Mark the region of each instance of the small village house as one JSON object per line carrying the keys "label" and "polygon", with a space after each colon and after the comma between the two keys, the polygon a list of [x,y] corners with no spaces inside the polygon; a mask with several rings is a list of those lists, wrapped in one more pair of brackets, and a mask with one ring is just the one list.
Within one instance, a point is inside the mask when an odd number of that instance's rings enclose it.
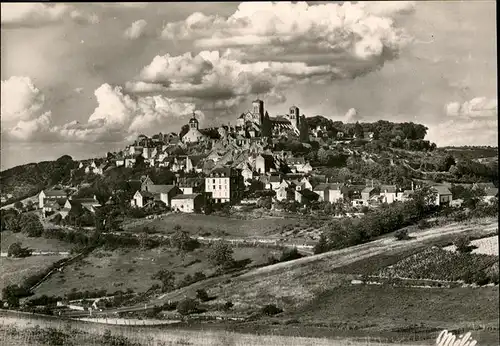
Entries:
{"label": "small village house", "polygon": [[200,212],[204,206],[205,203],[205,199],[202,193],[196,193],[194,194],[181,194],[173,197],[171,201],[171,210],[178,211],[186,213]]}
{"label": "small village house", "polygon": [[397,199],[397,187],[394,185],[382,185],[381,187],[380,185],[380,190],[381,202],[390,204],[395,202]]}
{"label": "small village house", "polygon": [[452,194],[449,189],[445,186],[441,185],[435,185],[437,186],[432,186],[432,191],[433,189],[436,193],[436,199],[434,203],[435,205],[439,206],[448,205],[452,202],[453,198],[452,199]]}
{"label": "small village house", "polygon": [[41,209],[44,207],[46,200],[54,200],[63,199],[67,198],[67,194],[65,191],[61,190],[42,190],[38,196],[39,204],[39,208]]}

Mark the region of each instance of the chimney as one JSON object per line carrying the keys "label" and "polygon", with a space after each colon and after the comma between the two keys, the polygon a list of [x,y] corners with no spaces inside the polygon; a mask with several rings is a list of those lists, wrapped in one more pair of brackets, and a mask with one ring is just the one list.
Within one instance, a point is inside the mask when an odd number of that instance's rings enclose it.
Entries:
{"label": "chimney", "polygon": [[371,186],[373,189],[373,178],[371,181]]}
{"label": "chimney", "polygon": [[414,184],[412,180],[411,187],[412,192],[414,189]]}
{"label": "chimney", "polygon": [[327,176],[326,179],[326,183],[328,183],[329,178]]}

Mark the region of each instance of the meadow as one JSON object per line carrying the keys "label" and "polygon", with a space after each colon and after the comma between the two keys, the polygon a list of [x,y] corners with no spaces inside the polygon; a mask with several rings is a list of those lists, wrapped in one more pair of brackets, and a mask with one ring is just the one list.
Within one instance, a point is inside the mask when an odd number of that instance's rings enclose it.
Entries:
{"label": "meadow", "polygon": [[60,241],[56,239],[48,239],[41,237],[29,237],[22,233],[14,233],[11,231],[3,231],[1,234],[1,252],[7,252],[10,245],[16,242],[21,242],[23,247],[27,247],[35,251],[40,252],[66,252],[70,251],[73,247],[73,245],[65,242]]}
{"label": "meadow", "polygon": [[269,235],[277,233],[278,229],[284,226],[297,224],[299,220],[279,217],[264,217],[256,219],[248,220],[213,215],[195,214],[170,213],[158,219],[130,219],[125,221],[122,226],[126,231],[141,232],[146,227],[151,228],[160,233],[168,234],[174,232],[174,227],[180,225],[182,229],[187,231],[192,235],[217,237],[228,236],[247,237]]}
{"label": "meadow", "polygon": [[[57,273],[37,288],[34,294],[38,296],[43,294],[61,296],[75,289],[79,291],[105,290],[109,293],[131,289],[136,292],[145,292],[154,284],[160,284],[160,281],[152,280],[151,276],[161,269],[166,269],[172,271],[176,274],[176,281],[179,282],[187,274],[192,275],[197,272],[202,272],[207,276],[214,274],[217,269],[208,262],[208,248],[201,247],[183,255],[174,249],[162,248],[149,250],[137,249],[124,249],[112,251],[96,250],[83,259],[66,267],[61,273]],[[245,248],[235,247],[233,256],[235,260],[239,261],[247,259],[251,261],[248,265],[260,265],[266,262],[269,255],[274,254],[276,250],[261,248]]]}
{"label": "meadow", "polygon": [[50,256],[34,256],[23,258],[10,258],[2,257],[0,260],[1,263],[0,268],[0,292],[5,287],[12,284],[22,285],[25,279],[31,276],[42,272],[52,264],[64,258],[64,256],[48,255]]}

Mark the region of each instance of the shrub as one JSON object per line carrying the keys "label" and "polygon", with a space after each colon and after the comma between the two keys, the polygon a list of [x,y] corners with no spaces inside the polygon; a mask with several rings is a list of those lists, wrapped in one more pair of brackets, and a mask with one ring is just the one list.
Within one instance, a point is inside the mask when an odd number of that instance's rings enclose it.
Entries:
{"label": "shrub", "polygon": [[200,244],[197,240],[190,237],[188,232],[186,231],[181,230],[178,225],[174,227],[175,231],[175,232],[171,237],[171,241],[173,246],[182,252],[189,252],[199,247]]}
{"label": "shrub", "polygon": [[230,245],[224,242],[220,241],[211,245],[211,250],[208,256],[210,261],[213,265],[220,266],[224,268],[230,267],[234,264],[234,260],[232,256],[233,254],[233,250]]}
{"label": "shrub", "polygon": [[158,280],[162,282],[162,292],[167,292],[172,291],[175,287],[175,274],[172,272],[168,270],[162,269],[153,275],[152,278],[154,280]]}
{"label": "shrub", "polygon": [[209,300],[210,298],[207,292],[203,289],[199,289],[196,291],[197,299],[198,299],[203,302],[205,302]]}
{"label": "shrub", "polygon": [[190,298],[186,298],[178,303],[177,306],[177,311],[182,315],[188,315],[192,313],[194,313],[198,311],[198,302],[195,300]]}
{"label": "shrub", "polygon": [[430,228],[431,226],[428,220],[424,219],[420,220],[418,224],[418,228],[422,230],[425,229]]}
{"label": "shrub", "polygon": [[483,286],[489,284],[490,280],[490,278],[486,275],[484,271],[480,271],[476,273],[473,278],[475,283],[479,286]]}
{"label": "shrub", "polygon": [[461,253],[471,253],[472,251],[475,247],[470,244],[470,239],[466,236],[460,236],[462,237],[458,237],[453,241],[453,245],[455,245],[457,251]]}
{"label": "shrub", "polygon": [[269,304],[265,306],[264,306],[261,311],[264,314],[269,316],[273,316],[282,312],[284,311],[273,304]]}
{"label": "shrub", "polygon": [[394,237],[395,235],[396,240],[400,241],[402,240],[406,240],[410,239],[409,235],[408,234],[408,230],[406,229],[402,229],[397,231],[396,230]]}
{"label": "shrub", "polygon": [[27,248],[23,248],[20,242],[15,242],[9,246],[7,256],[10,257],[15,257],[19,258],[31,256],[31,250]]}
{"label": "shrub", "polygon": [[280,262],[283,262],[297,259],[303,257],[298,251],[299,250],[295,247],[291,248],[288,248],[284,249],[280,257]]}

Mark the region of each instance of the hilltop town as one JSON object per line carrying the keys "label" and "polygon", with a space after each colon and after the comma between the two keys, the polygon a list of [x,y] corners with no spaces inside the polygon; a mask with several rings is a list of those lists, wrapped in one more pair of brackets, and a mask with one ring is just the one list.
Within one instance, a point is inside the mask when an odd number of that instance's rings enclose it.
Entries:
{"label": "hilltop town", "polygon": [[[350,313],[355,310],[377,321],[378,310],[368,310],[362,299],[410,299],[405,313],[416,314],[419,299],[433,299],[434,290],[415,291],[411,298],[397,296],[405,289],[429,285],[454,292],[460,286],[471,296],[471,287],[482,286],[482,300],[490,300],[498,286],[498,252],[482,248],[497,239],[498,181],[497,148],[483,147],[440,148],[425,139],[427,128],[421,124],[380,121],[373,123],[343,123],[320,116],[306,117],[293,105],[285,115],[270,116],[262,100],[252,102],[252,109],[236,117],[234,124],[202,129],[195,113],[179,131],[139,136],[121,150],[102,157],[76,161],[66,154],[57,160],[21,166],[2,172],[2,253],[8,266],[3,268],[2,305],[6,308],[81,319],[124,318],[159,324],[178,319],[200,324],[207,320],[242,323],[241,328],[262,328],[269,323],[279,323],[281,332],[298,317],[304,330],[316,333],[325,311],[314,299],[335,300],[330,293],[352,303],[338,318],[352,330],[368,328]],[[415,327],[400,319],[390,321],[391,331]],[[425,308],[430,316],[448,304],[444,297],[438,305]],[[478,319],[490,323],[492,311],[483,311]],[[412,257],[423,266],[407,266]],[[453,316],[450,324],[462,326]],[[487,252],[470,253],[475,247]],[[43,266],[35,257],[44,256]]]}

